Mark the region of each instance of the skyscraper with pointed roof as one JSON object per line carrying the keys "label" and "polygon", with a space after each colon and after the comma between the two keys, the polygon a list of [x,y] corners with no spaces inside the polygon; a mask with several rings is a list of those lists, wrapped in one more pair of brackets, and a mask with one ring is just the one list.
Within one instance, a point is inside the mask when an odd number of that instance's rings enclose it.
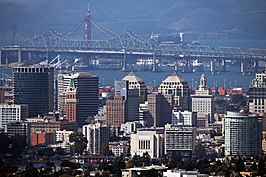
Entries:
{"label": "skyscraper with pointed roof", "polygon": [[181,77],[180,75],[175,72],[173,72],[163,81],[162,82],[159,87],[158,92],[162,93],[164,95],[173,95],[173,107],[179,110],[189,110],[190,108],[190,90],[186,80]]}
{"label": "skyscraper with pointed roof", "polygon": [[68,88],[66,90],[65,108],[66,112],[66,120],[68,120],[70,122],[76,122],[77,118],[77,88],[75,87],[74,78],[71,78],[70,81]]}
{"label": "skyscraper with pointed roof", "polygon": [[132,71],[128,73],[122,80],[124,81],[128,81],[129,83],[129,89],[138,89],[139,91],[140,103],[144,103],[147,99],[147,90],[145,82],[138,76]]}
{"label": "skyscraper with pointed roof", "polygon": [[60,113],[60,114],[65,115],[66,113],[65,107],[66,95],[66,91],[70,84],[71,79],[73,80],[72,83],[73,85],[73,82],[76,89],[76,116],[77,114],[76,120],[78,124],[78,125],[82,125],[86,123],[86,121],[90,116],[92,117],[98,113],[98,83],[99,79],[98,76],[92,75],[91,73],[87,72],[79,72],[81,73],[67,74],[62,74],[58,76],[58,109]]}

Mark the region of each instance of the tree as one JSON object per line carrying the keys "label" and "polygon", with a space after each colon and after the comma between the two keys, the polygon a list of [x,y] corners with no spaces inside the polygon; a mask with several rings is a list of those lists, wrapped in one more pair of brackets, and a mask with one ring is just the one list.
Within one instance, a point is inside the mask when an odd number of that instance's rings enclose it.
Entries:
{"label": "tree", "polygon": [[54,153],[53,149],[49,147],[50,148],[45,148],[38,150],[38,156],[42,156],[41,157],[45,156],[49,157],[54,156],[55,153]]}
{"label": "tree", "polygon": [[9,138],[11,139],[9,140],[11,145],[12,145],[10,149],[10,153],[14,155],[20,155],[23,151],[27,145],[26,142],[26,136],[20,135],[21,134],[17,134],[15,135]]}
{"label": "tree", "polygon": [[64,150],[60,147],[57,147],[55,151],[55,153],[59,155],[60,156],[64,156],[66,154]]}
{"label": "tree", "polygon": [[72,146],[71,147],[73,153],[82,154],[83,154],[84,150],[88,147],[87,146],[88,141],[87,140],[82,134],[78,133],[74,133],[70,135],[70,142],[74,142],[74,145]]}
{"label": "tree", "polygon": [[265,162],[263,158],[260,158],[259,162],[258,163],[258,175],[263,176],[265,172]]}
{"label": "tree", "polygon": [[80,167],[80,164],[75,163],[71,162],[68,160],[63,160],[60,165],[62,167],[68,167],[72,169],[76,169]]}
{"label": "tree", "polygon": [[195,151],[196,157],[197,159],[201,159],[206,157],[206,153],[205,148],[201,143],[198,143],[195,147]]}
{"label": "tree", "polygon": [[0,146],[1,144],[0,149],[0,153],[2,157],[8,152],[9,142],[10,142],[9,139],[6,134],[1,133],[0,136]]}
{"label": "tree", "polygon": [[236,162],[235,166],[236,168],[236,172],[240,172],[245,170],[245,167],[243,159],[240,157],[239,158]]}
{"label": "tree", "polygon": [[32,163],[31,163],[26,167],[24,175],[26,176],[24,177],[34,177],[39,176],[39,174],[38,170],[34,167]]}
{"label": "tree", "polygon": [[1,175],[2,174],[11,174],[15,173],[18,169],[13,163],[8,162],[4,162],[1,167],[0,170],[0,177]]}
{"label": "tree", "polygon": [[152,169],[151,170],[143,171],[140,173],[140,177],[160,177],[160,174],[156,171],[158,170]]}

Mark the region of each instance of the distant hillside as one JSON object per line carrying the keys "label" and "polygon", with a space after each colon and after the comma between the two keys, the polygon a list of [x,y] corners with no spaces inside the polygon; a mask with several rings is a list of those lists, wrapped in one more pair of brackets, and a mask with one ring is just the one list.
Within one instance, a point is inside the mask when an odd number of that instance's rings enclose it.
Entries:
{"label": "distant hillside", "polygon": [[[167,35],[182,32],[200,38],[261,38],[266,39],[266,0],[258,0],[197,0],[91,0],[91,8],[93,20],[107,27],[113,31],[118,33],[128,30],[133,31],[140,35],[147,36],[153,32],[159,34]],[[37,35],[49,28],[54,28],[60,32],[64,32],[79,23],[87,8],[87,0],[38,0],[34,1],[28,0],[0,0],[0,42],[8,43],[12,37],[14,32],[17,41],[32,36]]]}

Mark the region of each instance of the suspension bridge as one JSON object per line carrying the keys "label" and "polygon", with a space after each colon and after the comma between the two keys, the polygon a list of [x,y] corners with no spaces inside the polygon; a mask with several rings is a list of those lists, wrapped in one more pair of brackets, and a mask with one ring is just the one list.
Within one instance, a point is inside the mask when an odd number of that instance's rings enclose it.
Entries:
{"label": "suspension bridge", "polygon": [[[132,32],[128,31],[118,34],[112,31],[100,24],[92,21],[90,10],[88,6],[88,10],[85,14],[81,22],[76,26],[64,33],[60,33],[55,30],[48,30],[43,33],[42,34],[26,40],[21,45],[11,46],[2,46],[0,49],[0,65],[6,65],[10,62],[14,62],[14,58],[19,64],[26,60],[34,60],[34,54],[37,58],[44,54],[48,59],[59,54],[82,56],[88,56],[85,58],[91,58],[94,56],[100,56],[104,58],[115,58],[119,57],[123,59],[123,67],[124,69],[131,58],[142,58],[149,57],[155,59],[165,59],[180,60],[186,58],[208,58],[211,62],[213,73],[218,64],[218,71],[225,71],[225,60],[227,59],[240,61],[241,65],[241,72],[245,73],[249,67],[257,67],[259,61],[266,61],[266,49],[250,48],[248,49],[236,47],[216,47],[199,45],[195,45],[183,43],[159,43],[151,39],[145,39]],[[94,28],[103,35],[106,36],[106,39],[97,40],[92,37],[92,32]],[[80,30],[83,25],[84,27],[84,39],[79,39],[75,38],[76,33]]]}

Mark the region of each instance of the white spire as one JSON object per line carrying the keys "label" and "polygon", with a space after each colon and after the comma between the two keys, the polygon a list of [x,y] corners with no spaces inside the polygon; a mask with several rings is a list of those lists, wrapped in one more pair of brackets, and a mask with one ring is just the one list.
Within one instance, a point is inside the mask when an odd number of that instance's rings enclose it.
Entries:
{"label": "white spire", "polygon": [[206,83],[206,78],[205,74],[202,74],[201,77],[200,81],[199,90],[205,90],[207,86]]}

